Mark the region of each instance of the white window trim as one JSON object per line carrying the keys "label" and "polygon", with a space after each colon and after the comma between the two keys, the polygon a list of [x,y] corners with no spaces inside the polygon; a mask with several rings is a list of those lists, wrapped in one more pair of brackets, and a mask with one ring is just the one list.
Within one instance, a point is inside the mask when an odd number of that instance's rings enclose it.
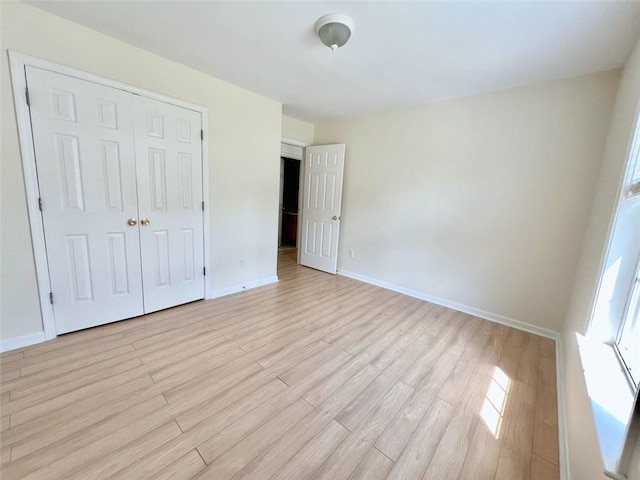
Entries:
{"label": "white window trim", "polygon": [[[633,193],[640,174],[640,102],[638,102],[634,118],[631,137],[628,144],[625,158],[626,167],[618,183],[616,202],[608,227],[606,240],[601,257],[598,272],[597,283],[592,292],[591,300],[584,329],[581,333],[586,334],[593,325],[595,318],[597,301],[599,297],[602,281],[606,268],[606,264],[613,241],[615,227],[624,201],[634,196],[633,201],[640,197]],[[638,408],[634,409],[633,390],[627,379],[627,372],[622,371],[623,366],[616,357],[617,365],[621,366],[619,370],[612,370],[607,373],[619,380],[623,379],[631,394],[628,408],[631,413],[625,434],[615,441],[619,443],[618,452],[615,457],[607,455],[601,446],[602,459],[605,466],[605,476],[617,480],[626,480],[626,470],[629,457],[628,451],[635,443],[638,427]],[[599,415],[594,407],[593,415],[599,442],[610,441],[608,437],[612,431],[607,418],[603,415]],[[606,348],[600,350],[600,354],[593,354],[592,360],[603,362],[611,356],[616,356],[615,347],[609,343],[599,345]],[[585,382],[589,385],[591,376],[589,370],[585,369]],[[619,333],[623,319],[621,319],[615,330]],[[582,347],[580,353],[584,366],[585,360]],[[595,406],[592,399],[592,406]]]}
{"label": "white window trim", "polygon": [[625,307],[614,344],[615,351],[621,363],[628,373],[629,381],[633,389],[636,390],[640,389],[640,372],[635,372],[635,375],[631,372],[622,352],[620,351],[619,344],[622,338],[626,324],[629,319],[630,311],[635,307],[634,300],[640,301],[637,295],[640,295],[640,266],[640,255],[637,259],[631,286],[629,290]]}
{"label": "white window trim", "polygon": [[[46,251],[43,223],[38,204],[39,192],[29,109],[26,97],[27,86],[25,72],[25,66],[31,66],[66,75],[153,99],[198,112],[202,118],[203,137],[202,142],[203,177],[203,197],[205,201],[205,213],[203,217],[204,243],[204,262],[206,269],[210,271],[211,258],[210,245],[210,191],[208,117],[208,108],[109,79],[13,51],[9,51],[9,60],[20,145],[30,226],[44,334],[44,340],[56,338],[55,318],[53,307],[48,296],[51,289]],[[212,298],[211,282],[205,276],[205,298]]]}
{"label": "white window trim", "polygon": [[626,194],[627,198],[640,198],[640,181],[637,181],[633,183],[627,188]]}
{"label": "white window trim", "polygon": [[591,404],[595,429],[605,473],[607,477],[617,480],[625,480],[625,467],[621,462],[622,454],[630,440],[619,420],[623,416],[631,415],[634,399],[634,393],[628,381],[626,373],[617,357],[613,346],[592,340],[577,334],[577,341],[587,390]]}
{"label": "white window trim", "polygon": [[[634,159],[634,164],[629,166],[628,173],[625,177],[625,193],[627,198],[637,197],[640,198],[640,142],[636,137],[631,146],[628,159]],[[636,118],[636,122],[640,121]]]}

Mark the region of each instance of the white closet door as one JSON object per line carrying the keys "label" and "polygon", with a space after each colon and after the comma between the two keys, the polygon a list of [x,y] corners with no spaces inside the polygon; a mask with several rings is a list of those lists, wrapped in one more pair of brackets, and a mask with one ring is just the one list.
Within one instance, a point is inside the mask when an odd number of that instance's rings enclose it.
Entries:
{"label": "white closet door", "polygon": [[33,67],[26,67],[26,73],[29,90],[33,136],[40,191],[43,204],[42,210],[57,333],[64,333],[140,315],[143,311],[138,225],[128,225],[128,219],[138,219],[134,151],[132,95],[118,90]]}
{"label": "white closet door", "polygon": [[201,116],[198,112],[137,96],[134,101],[136,160],[140,223],[140,237],[143,277],[145,313],[151,312],[172,306],[204,298],[202,154],[201,147]]}

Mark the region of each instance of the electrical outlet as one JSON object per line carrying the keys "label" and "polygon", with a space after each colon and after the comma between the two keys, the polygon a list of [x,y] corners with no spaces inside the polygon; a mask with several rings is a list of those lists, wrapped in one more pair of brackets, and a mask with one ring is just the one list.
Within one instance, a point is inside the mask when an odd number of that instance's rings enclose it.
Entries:
{"label": "electrical outlet", "polygon": [[239,262],[240,266],[240,268],[246,267],[245,266],[245,260],[244,258],[240,258]]}
{"label": "electrical outlet", "polygon": [[351,248],[348,252],[348,257],[351,258],[355,258],[355,251],[352,249]]}

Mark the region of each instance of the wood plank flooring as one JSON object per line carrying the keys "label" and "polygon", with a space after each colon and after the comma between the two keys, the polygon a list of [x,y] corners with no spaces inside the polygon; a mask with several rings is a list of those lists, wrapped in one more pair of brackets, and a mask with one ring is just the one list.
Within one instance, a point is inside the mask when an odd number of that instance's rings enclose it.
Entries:
{"label": "wood plank flooring", "polygon": [[142,317],[62,336],[53,341],[0,355],[1,479],[37,479],[250,479],[483,480],[554,480],[559,478],[554,342],[546,339],[350,279],[296,266],[294,249],[279,254],[279,283],[215,300],[198,302]]}

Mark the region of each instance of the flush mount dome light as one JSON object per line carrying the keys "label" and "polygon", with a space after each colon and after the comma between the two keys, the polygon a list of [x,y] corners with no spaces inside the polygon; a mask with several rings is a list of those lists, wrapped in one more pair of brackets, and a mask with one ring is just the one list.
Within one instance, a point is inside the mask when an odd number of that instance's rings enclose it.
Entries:
{"label": "flush mount dome light", "polygon": [[315,25],[316,32],[320,38],[323,44],[335,51],[346,44],[350,37],[354,29],[354,23],[351,18],[343,14],[332,13],[325,15],[318,19]]}

